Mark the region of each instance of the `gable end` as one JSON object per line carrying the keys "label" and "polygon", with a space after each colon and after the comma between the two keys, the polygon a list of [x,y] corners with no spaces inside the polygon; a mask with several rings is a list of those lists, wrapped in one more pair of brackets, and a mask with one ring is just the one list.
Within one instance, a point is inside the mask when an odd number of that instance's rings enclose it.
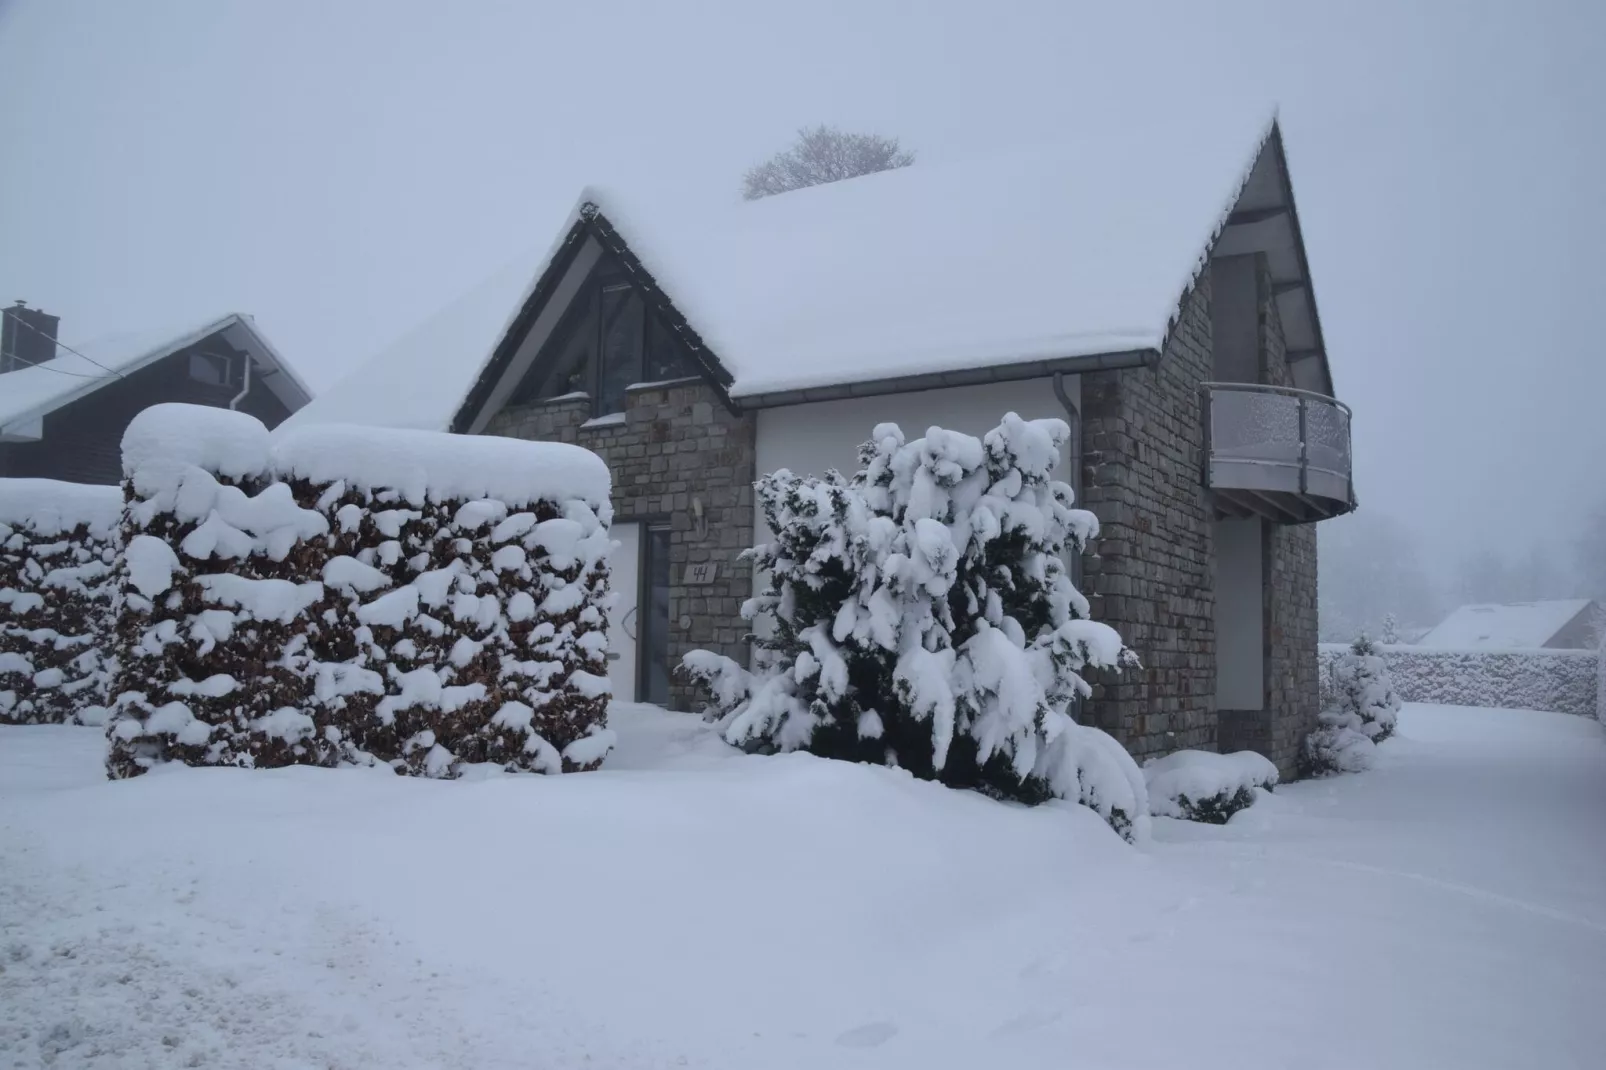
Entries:
{"label": "gable end", "polygon": [[732,415],[741,412],[728,395],[733,378],[661,288],[594,203],[586,202],[537,282],[454,415],[448,429],[455,433],[469,433],[505,374],[524,340],[551,300],[589,237],[619,261],[640,289],[646,303],[672,331]]}

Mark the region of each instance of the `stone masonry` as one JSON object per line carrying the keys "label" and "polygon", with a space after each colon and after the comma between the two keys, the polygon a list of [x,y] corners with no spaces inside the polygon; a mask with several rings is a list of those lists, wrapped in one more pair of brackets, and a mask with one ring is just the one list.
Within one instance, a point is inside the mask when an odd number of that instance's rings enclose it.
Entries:
{"label": "stone masonry", "polygon": [[[1102,532],[1086,565],[1086,587],[1094,617],[1115,627],[1144,662],[1141,671],[1098,679],[1088,710],[1091,721],[1115,735],[1139,761],[1181,748],[1259,751],[1276,762],[1284,777],[1292,779],[1301,742],[1317,723],[1316,526],[1263,524],[1264,709],[1217,713],[1216,677],[1214,512],[1202,483],[1204,432],[1200,384],[1213,375],[1210,273],[1205,272],[1186,301],[1159,366],[1083,376],[1084,504],[1100,517]],[[1275,386],[1292,384],[1271,284],[1263,263],[1258,270],[1260,379]]]}
{"label": "stone masonry", "polygon": [[[669,659],[673,668],[690,649],[709,649],[747,663],[746,626],[739,609],[752,592],[750,567],[739,559],[753,532],[755,421],[751,415],[733,415],[710,385],[697,379],[630,388],[622,421],[607,418],[588,424],[591,400],[583,395],[507,408],[494,415],[485,430],[487,434],[577,444],[601,455],[612,473],[614,522],[664,523],[671,528],[671,563]],[[717,572],[713,583],[691,586],[683,581],[686,565],[712,562]],[[671,707],[682,710],[694,708],[697,693],[672,676]],[[699,523],[693,516],[693,499],[702,502],[703,520]]]}
{"label": "stone masonry", "polygon": [[1202,489],[1203,426],[1199,387],[1213,371],[1209,273],[1205,271],[1187,298],[1158,367],[1095,373],[1082,377],[1084,469],[1083,502],[1100,518],[1102,532],[1086,562],[1084,583],[1095,619],[1112,625],[1142,660],[1142,669],[1099,679],[1087,709],[1092,722],[1112,733],[1139,761],[1180,748],[1216,748],[1213,516]]}

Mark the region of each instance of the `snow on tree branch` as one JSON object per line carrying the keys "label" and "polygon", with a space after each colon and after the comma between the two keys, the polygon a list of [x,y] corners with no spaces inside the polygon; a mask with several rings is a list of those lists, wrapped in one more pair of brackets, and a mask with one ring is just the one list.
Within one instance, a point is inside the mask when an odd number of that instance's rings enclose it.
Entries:
{"label": "snow on tree branch", "polygon": [[878,425],[860,451],[860,469],[850,480],[834,472],[817,479],[779,470],[760,479],[756,496],[775,540],[749,552],[767,583],[744,611],[757,628],[760,668],[755,672],[701,650],[686,657],[681,672],[709,689],[727,741],[759,751],[806,750],[822,756],[902,767],[925,779],[1031,803],[1069,796],[1094,806],[1124,834],[1139,835],[1148,815],[1142,775],[1118,744],[1068,716],[1071,700],[1091,694],[1084,670],[1135,667],[1136,659],[1113,629],[1089,619],[1087,600],[1072,585],[1063,554],[1082,551],[1098,530],[1095,517],[1074,507],[1070,487],[1050,478],[1070,430],[1062,420],[1027,421],[1012,413],[982,439],[933,427],[924,438],[908,441],[896,424]]}

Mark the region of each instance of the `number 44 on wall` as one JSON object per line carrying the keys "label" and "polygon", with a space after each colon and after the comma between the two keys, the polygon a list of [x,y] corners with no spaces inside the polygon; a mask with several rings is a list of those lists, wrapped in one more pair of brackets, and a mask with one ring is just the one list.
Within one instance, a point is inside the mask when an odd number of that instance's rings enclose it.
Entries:
{"label": "number 44 on wall", "polygon": [[684,585],[705,585],[713,583],[717,575],[717,567],[715,563],[709,562],[691,563],[684,566],[682,580]]}

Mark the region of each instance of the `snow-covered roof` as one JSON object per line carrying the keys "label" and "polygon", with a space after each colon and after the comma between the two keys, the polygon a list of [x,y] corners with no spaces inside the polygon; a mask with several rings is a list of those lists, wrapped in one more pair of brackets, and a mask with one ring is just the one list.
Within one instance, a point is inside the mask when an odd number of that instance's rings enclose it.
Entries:
{"label": "snow-covered roof", "polygon": [[522,303],[548,252],[544,249],[514,259],[366,361],[291,416],[281,425],[286,429],[318,423],[341,423],[425,430],[446,430],[476,375],[497,344]]}
{"label": "snow-covered roof", "polygon": [[1182,295],[1196,275],[1253,162],[1265,130],[1250,128],[1231,138],[1205,128],[1191,144],[1177,145],[1134,129],[1118,152],[1077,143],[949,164],[925,164],[773,196],[701,217],[609,188],[586,192],[732,376],[733,397],[1050,358],[1160,348]]}
{"label": "snow-covered roof", "polygon": [[[611,186],[586,188],[552,247],[515,262],[418,327],[292,418],[292,423],[351,422],[427,428],[447,428],[576,226],[593,212],[618,236],[727,374],[730,397],[755,400],[793,391],[1082,356],[1162,349],[1181,297],[1204,266],[1274,126],[1261,120],[1172,123],[1162,132],[1143,124],[1106,124],[1096,136],[1067,135],[1052,146],[946,163],[932,162],[746,202],[701,207]],[[1282,201],[1282,176],[1273,170],[1265,184]],[[1308,317],[1285,315],[1316,332],[1313,303]]]}
{"label": "snow-covered roof", "polygon": [[221,331],[230,344],[249,353],[264,372],[263,382],[293,411],[313,396],[307,386],[267,340],[249,315],[231,313],[204,324],[117,335],[71,345],[71,350],[59,346],[55,359],[34,367],[0,374],[0,441],[38,439],[38,422],[43,416],[108,384]]}
{"label": "snow-covered roof", "polygon": [[1539,601],[1504,604],[1473,604],[1460,607],[1420,638],[1415,645],[1444,649],[1533,649],[1543,647],[1565,627],[1592,605],[1591,601],[1575,599]]}

